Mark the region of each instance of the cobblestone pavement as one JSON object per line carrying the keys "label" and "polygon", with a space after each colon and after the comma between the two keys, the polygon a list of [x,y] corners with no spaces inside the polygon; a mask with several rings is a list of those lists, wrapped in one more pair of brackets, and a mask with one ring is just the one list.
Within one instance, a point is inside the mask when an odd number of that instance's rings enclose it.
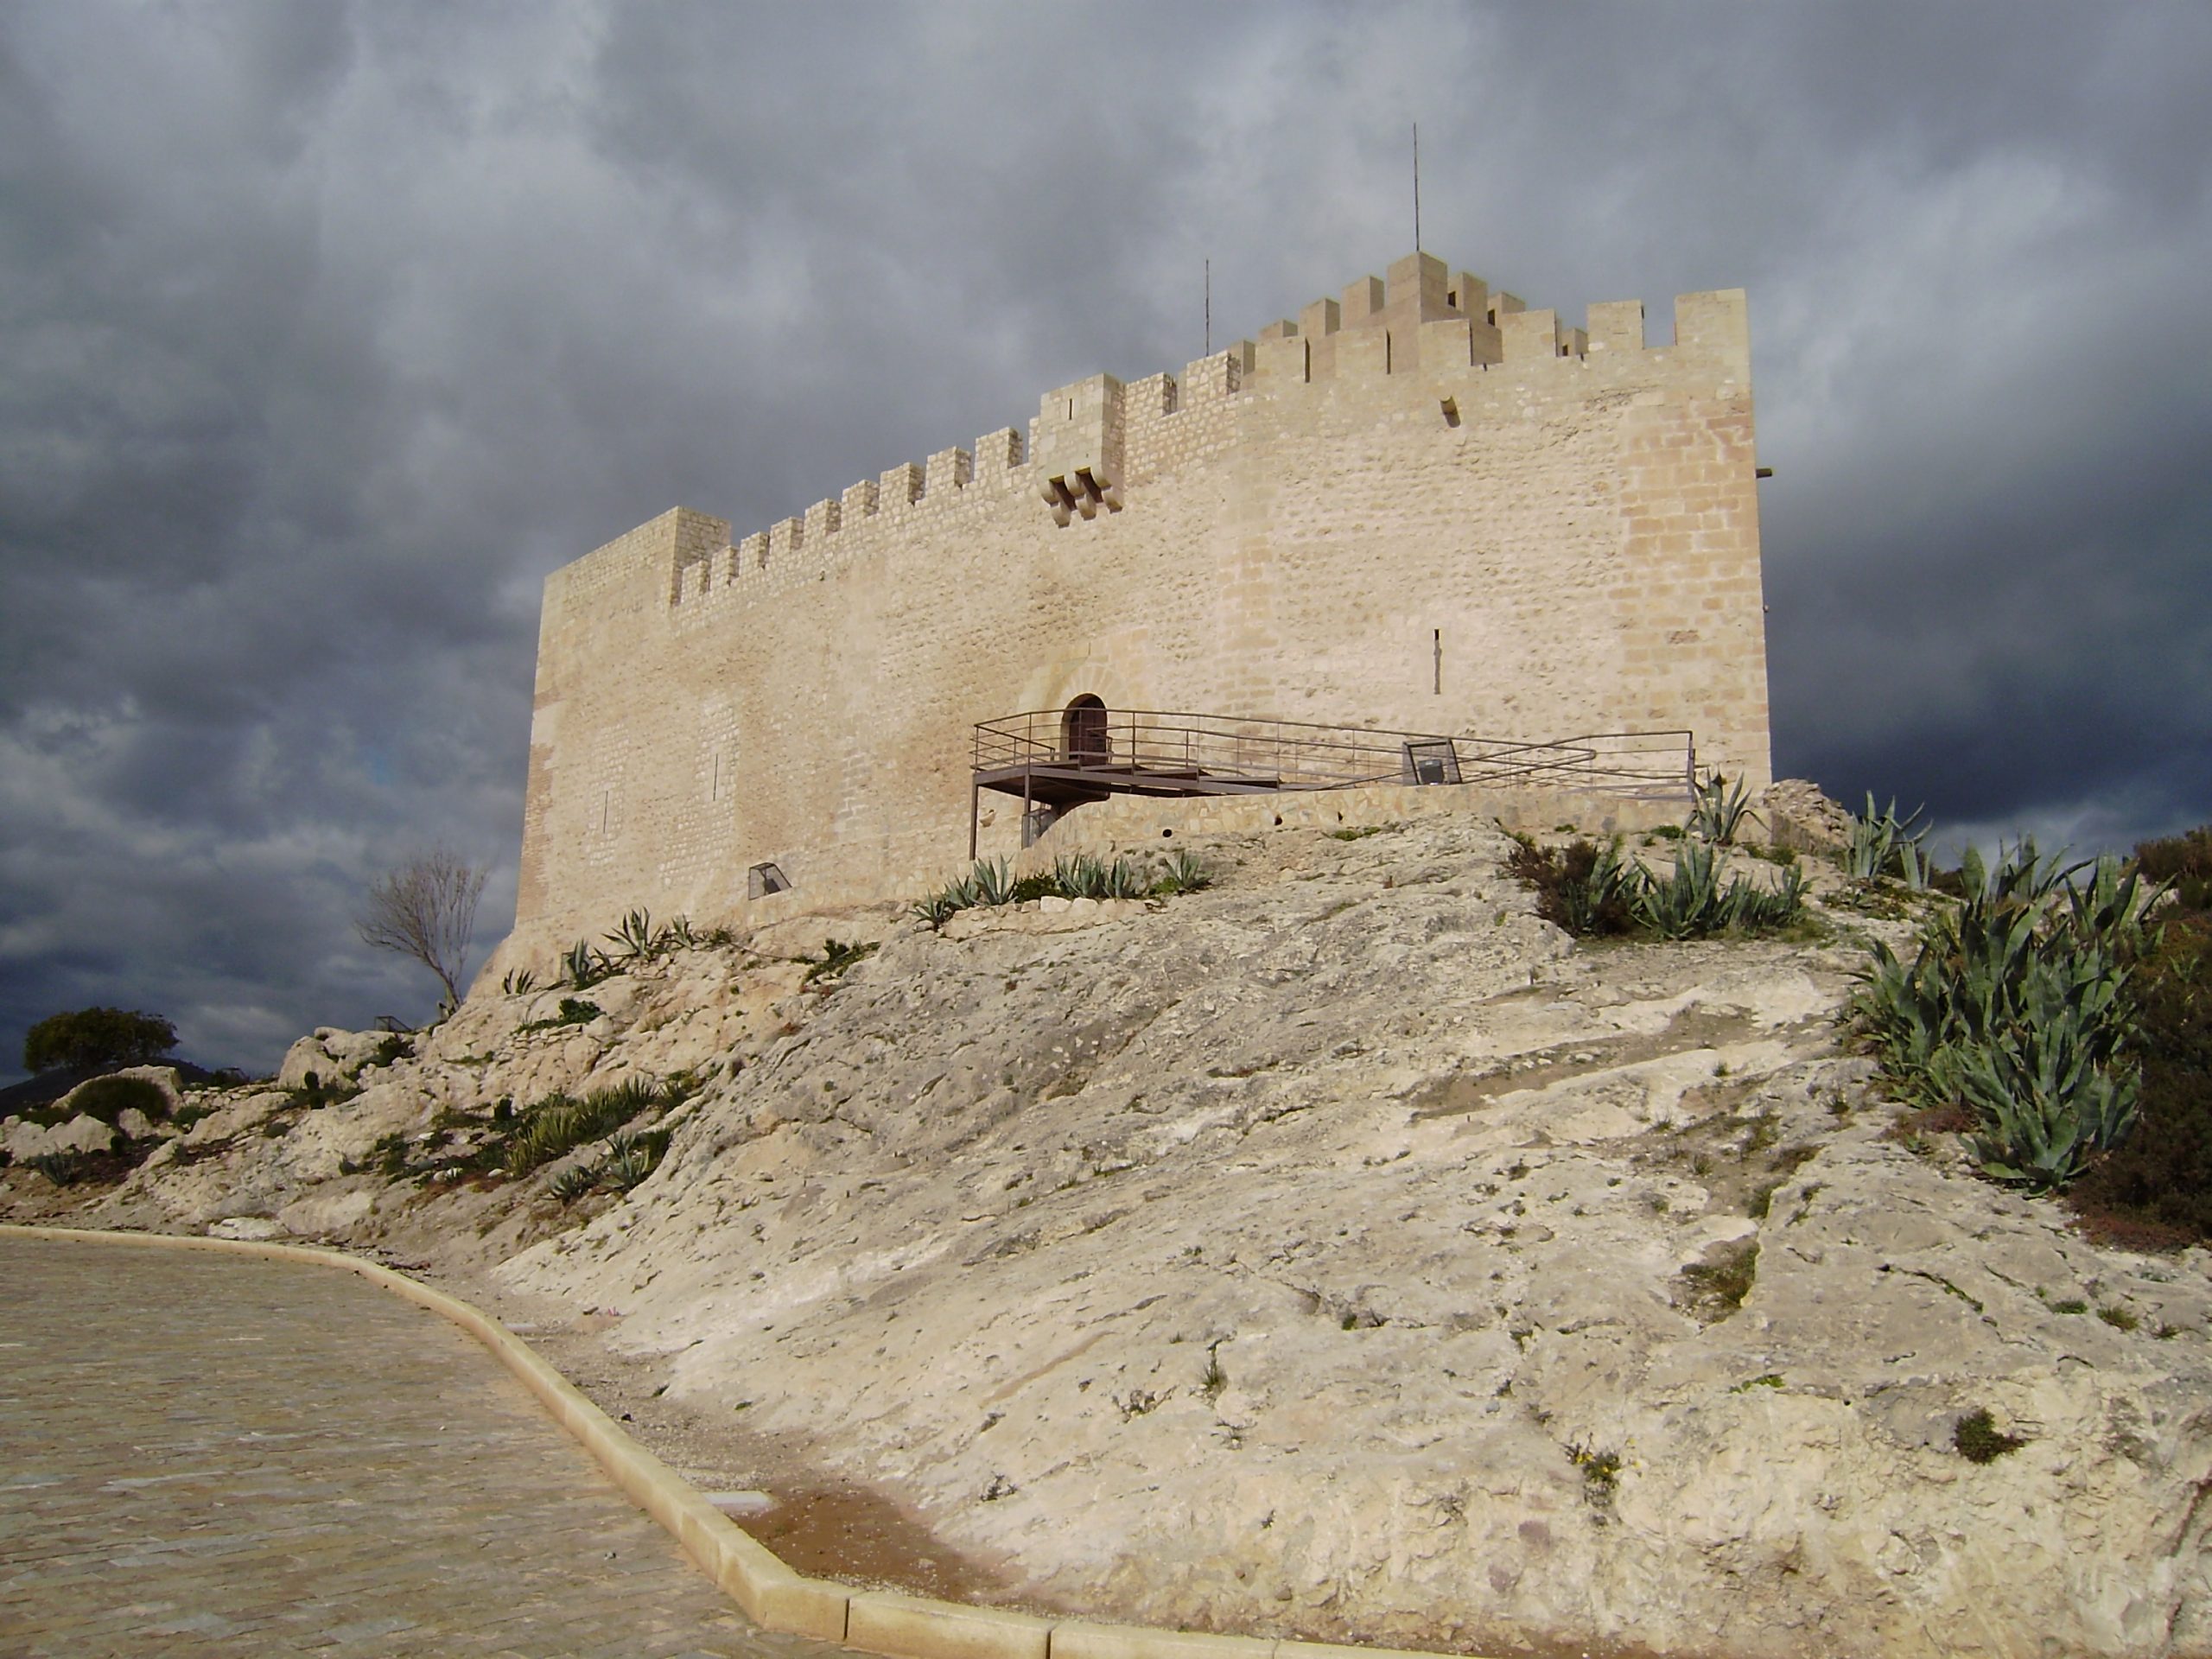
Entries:
{"label": "cobblestone pavement", "polygon": [[16,1659],[259,1655],[747,1656],[752,1659],[827,1659],[842,1650],[755,1629],[478,1344],[442,1319],[347,1274],[302,1264],[0,1236],[0,1654]]}

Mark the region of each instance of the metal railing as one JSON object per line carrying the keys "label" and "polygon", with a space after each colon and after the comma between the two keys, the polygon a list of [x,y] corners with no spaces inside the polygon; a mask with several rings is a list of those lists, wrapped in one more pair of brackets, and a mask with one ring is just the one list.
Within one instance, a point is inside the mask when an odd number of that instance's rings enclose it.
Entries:
{"label": "metal railing", "polygon": [[1696,772],[1694,738],[1688,731],[1589,734],[1551,743],[1527,743],[1473,736],[1402,732],[1181,712],[1117,709],[1029,711],[979,723],[974,728],[973,769],[978,775],[1039,768],[1095,772],[1109,789],[1116,776],[1161,781],[1178,779],[1286,790],[1343,789],[1368,784],[1479,783],[1573,788],[1645,798],[1687,798]]}
{"label": "metal railing", "polygon": [[1586,734],[1542,744],[1493,743],[1476,736],[1458,738],[1460,771],[1467,782],[1559,787],[1639,798],[1688,800],[1700,777],[1693,731],[1684,730]]}
{"label": "metal railing", "polygon": [[979,772],[1037,767],[1097,771],[1103,779],[1116,773],[1247,783],[1284,789],[1338,788],[1367,783],[1413,782],[1407,744],[1452,744],[1440,734],[1391,733],[1295,721],[1169,711],[1114,709],[1077,713],[1052,709],[978,723],[974,732],[974,769]]}

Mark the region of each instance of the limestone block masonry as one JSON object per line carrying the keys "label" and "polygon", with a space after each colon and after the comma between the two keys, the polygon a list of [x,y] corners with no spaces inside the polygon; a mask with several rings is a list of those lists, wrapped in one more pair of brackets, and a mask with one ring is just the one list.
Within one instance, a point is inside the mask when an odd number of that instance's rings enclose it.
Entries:
{"label": "limestone block masonry", "polygon": [[[774,862],[808,907],[912,897],[966,861],[972,723],[1095,696],[1113,709],[1182,710],[1545,742],[1590,733],[1691,729],[1702,762],[1761,787],[1771,775],[1746,302],[1740,289],[1679,297],[1671,344],[1648,346],[1640,302],[1592,304],[1586,332],[1419,253],[1217,354],[1129,384],[1103,374],[1046,395],[1035,420],[865,480],[766,530],[733,541],[728,522],[677,507],[550,575],[544,589],[516,929],[501,961],[599,933],[633,906],[710,923],[746,920],[750,868]],[[1019,808],[999,807],[982,832],[986,855],[1017,850]]]}

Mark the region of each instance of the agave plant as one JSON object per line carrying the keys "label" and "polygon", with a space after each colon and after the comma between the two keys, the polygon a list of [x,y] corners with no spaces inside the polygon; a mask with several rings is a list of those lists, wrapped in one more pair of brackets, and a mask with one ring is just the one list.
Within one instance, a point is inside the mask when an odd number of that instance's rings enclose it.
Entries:
{"label": "agave plant", "polygon": [[1691,809],[1684,828],[1688,835],[1714,846],[1732,845],[1741,823],[1751,810],[1747,790],[1740,779],[1732,784],[1726,777],[1716,773],[1709,779],[1694,785]]}
{"label": "agave plant", "polygon": [[583,1165],[575,1165],[556,1172],[549,1185],[550,1194],[565,1206],[589,1193],[599,1185],[601,1177],[599,1168]]}
{"label": "agave plant", "polygon": [[510,995],[520,996],[531,995],[537,988],[537,977],[534,970],[525,968],[508,969],[502,980],[502,993]]}
{"label": "agave plant", "polygon": [[2059,1188],[2084,1173],[2094,1153],[2122,1142],[2134,1126],[2140,1092],[2140,1075],[2132,1068],[2117,1068],[2094,1059],[2095,1037],[2082,1023],[2063,1014],[2050,1024],[2022,1024],[1995,1043],[1962,1052],[1954,1074],[1960,1096],[1980,1120],[1980,1128],[1967,1136],[1967,1145],[1986,1174],[2037,1190]]}
{"label": "agave plant", "polygon": [[969,878],[977,906],[989,907],[1000,906],[1014,902],[1015,882],[1011,863],[1004,858],[977,861],[971,870]]}
{"label": "agave plant", "polygon": [[667,1133],[662,1131],[637,1135],[617,1133],[608,1142],[607,1154],[596,1174],[601,1183],[626,1193],[648,1178],[658,1166],[668,1143]]}
{"label": "agave plant", "polygon": [[955,915],[963,910],[975,907],[981,902],[976,876],[980,865],[967,874],[949,882],[943,887],[926,895],[912,906],[912,912],[935,929],[940,929]]}
{"label": "agave plant", "polygon": [[[1569,848],[1563,861],[1564,874],[1556,889],[1561,924],[1570,933],[1581,937],[1606,930],[1611,917],[1632,913],[1637,892],[1648,880],[1640,866],[1623,863],[1617,841],[1602,844],[1578,843]],[[1591,849],[1586,855],[1577,855],[1585,845]]]}
{"label": "agave plant", "polygon": [[1865,814],[1849,816],[1849,837],[1840,856],[1845,874],[1862,880],[1897,874],[1915,890],[1925,887],[1929,868],[1922,847],[1930,830],[1921,824],[1924,806],[1899,819],[1894,798],[1886,809],[1877,810],[1872,791],[1867,794]]}
{"label": "agave plant", "polygon": [[654,930],[648,910],[641,907],[630,911],[614,931],[603,936],[607,942],[622,949],[627,959],[633,961],[649,961],[665,952],[667,943],[663,934]]}
{"label": "agave plant", "polygon": [[1131,860],[1117,857],[1104,869],[1101,897],[1117,899],[1141,899],[1147,895],[1150,884],[1141,868]]}
{"label": "agave plant", "polygon": [[563,976],[573,989],[582,990],[610,976],[613,971],[612,963],[586,941],[579,939],[563,957]]}
{"label": "agave plant", "polygon": [[2072,865],[2041,858],[2025,840],[1988,865],[1971,849],[1964,861],[1965,895],[1956,907],[1930,920],[1910,968],[1879,946],[1851,1002],[1853,1017],[1899,1093],[1922,1104],[1961,1103],[1977,1120],[1967,1145],[1986,1174],[2039,1191],[2062,1186],[2082,1172],[2096,1152],[2115,1146],[2133,1130],[2141,1084],[2132,1052],[2139,1021],[2130,988],[2134,963],[2149,944],[2140,884],[2113,859]]}
{"label": "agave plant", "polygon": [[926,895],[912,905],[910,912],[925,922],[933,930],[940,931],[952,918],[967,906],[959,902],[951,885]]}
{"label": "agave plant", "polygon": [[1107,867],[1096,856],[1087,854],[1076,854],[1056,860],[1052,874],[1054,884],[1060,896],[1074,899],[1099,899],[1108,897],[1110,877]]}
{"label": "agave plant", "polygon": [[1202,861],[1186,849],[1179,849],[1168,858],[1166,872],[1150,887],[1151,893],[1164,896],[1203,891],[1212,885],[1213,876]]}
{"label": "agave plant", "polygon": [[1640,929],[1671,941],[1726,933],[1765,931],[1788,925],[1802,909],[1805,878],[1795,867],[1786,868],[1779,889],[1770,892],[1738,875],[1723,886],[1718,853],[1713,843],[1687,838],[1681,845],[1670,876],[1662,881],[1638,865],[1629,898],[1632,914]]}

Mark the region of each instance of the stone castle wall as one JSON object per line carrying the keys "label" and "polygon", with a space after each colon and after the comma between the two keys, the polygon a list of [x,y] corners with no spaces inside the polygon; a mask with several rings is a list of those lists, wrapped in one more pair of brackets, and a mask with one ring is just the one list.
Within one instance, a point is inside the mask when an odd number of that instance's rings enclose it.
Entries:
{"label": "stone castle wall", "polygon": [[[1181,710],[1546,741],[1593,732],[1690,728],[1700,761],[1760,785],[1770,775],[1754,442],[1745,303],[1739,290],[1682,296],[1671,345],[1647,347],[1639,303],[1592,305],[1586,334],[1420,254],[1219,354],[1126,385],[1103,375],[1047,394],[1033,423],[888,472],[734,544],[727,522],[677,508],[548,577],[542,623],[515,946],[536,948],[601,931],[634,905],[704,922],[744,917],[748,866],[773,861],[798,887],[774,908],[906,897],[965,865],[973,722],[1095,695],[1113,709]],[[986,794],[985,854],[1016,850],[1019,804]]]}

